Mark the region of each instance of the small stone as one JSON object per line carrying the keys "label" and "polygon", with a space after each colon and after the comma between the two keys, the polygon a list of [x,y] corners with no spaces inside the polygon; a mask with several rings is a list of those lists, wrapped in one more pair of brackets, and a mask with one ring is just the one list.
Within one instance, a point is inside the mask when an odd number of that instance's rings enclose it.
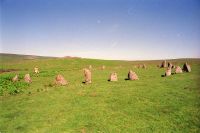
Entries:
{"label": "small stone", "polygon": [[91,75],[91,71],[90,70],[85,68],[84,71],[84,76],[85,82],[86,84],[91,83],[92,83],[92,81],[91,77],[92,79]]}
{"label": "small stone", "polygon": [[139,80],[139,79],[136,73],[131,70],[129,70],[128,75],[128,79],[131,80]]}
{"label": "small stone", "polygon": [[191,72],[191,68],[189,64],[187,62],[183,65],[183,69],[182,70],[186,72]]}
{"label": "small stone", "polygon": [[175,70],[175,73],[178,74],[178,73],[182,73],[182,70],[180,66],[177,66]]}
{"label": "small stone", "polygon": [[67,85],[68,83],[61,74],[60,74],[56,76],[55,81],[56,85]]}
{"label": "small stone", "polygon": [[15,75],[12,79],[13,82],[17,82],[19,79],[18,80],[18,75]]}
{"label": "small stone", "polygon": [[109,81],[118,81],[117,73],[115,72],[114,72],[110,74]]}
{"label": "small stone", "polygon": [[32,82],[30,75],[31,74],[25,74],[24,78],[25,82],[30,83]]}
{"label": "small stone", "polygon": [[34,71],[36,74],[39,74],[39,69],[40,68],[36,67],[35,66]]}
{"label": "small stone", "polygon": [[166,68],[167,66],[166,60],[165,60],[161,63],[160,68]]}
{"label": "small stone", "polygon": [[171,68],[168,67],[165,73],[165,76],[170,76],[171,74]]}

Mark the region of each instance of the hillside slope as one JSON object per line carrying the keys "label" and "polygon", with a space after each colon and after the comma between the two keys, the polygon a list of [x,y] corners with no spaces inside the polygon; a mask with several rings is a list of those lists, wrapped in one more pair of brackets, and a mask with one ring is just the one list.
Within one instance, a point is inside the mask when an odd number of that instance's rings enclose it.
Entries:
{"label": "hillside slope", "polygon": [[[114,132],[149,132],[178,132],[182,133],[193,132],[200,132],[200,124],[200,90],[199,86],[200,72],[200,60],[194,59],[189,59],[173,60],[174,64],[182,66],[186,60],[192,67],[192,73],[175,74],[169,77],[160,77],[164,73],[166,69],[155,67],[162,62],[158,61],[113,61],[89,59],[76,59],[54,58],[27,60],[19,60],[15,57],[14,61],[5,60],[2,64],[2,69],[20,69],[17,71],[4,73],[0,74],[0,80],[6,79],[9,84],[0,87],[1,88],[6,87],[12,89],[19,86],[25,88],[19,92],[11,94],[5,92],[0,98],[1,102],[0,107],[0,132],[7,132],[14,133],[28,132],[32,133],[39,132],[68,132],[72,133],[81,132]],[[83,79],[83,68],[87,67],[92,64],[92,84],[86,85],[82,83]],[[53,85],[56,74],[62,74],[69,83],[67,86],[55,86]],[[125,80],[129,69],[135,71],[140,78],[136,81],[131,81]],[[108,77],[111,72],[117,72],[118,76],[118,82],[108,82]],[[24,84],[23,77],[27,73],[31,73],[32,83],[29,85]],[[16,84],[9,81],[15,74],[19,74],[21,80]],[[146,63],[148,69],[135,68],[135,65]],[[33,67],[38,66],[40,71],[39,75],[33,74]],[[102,65],[106,66],[105,70],[100,69]]]}

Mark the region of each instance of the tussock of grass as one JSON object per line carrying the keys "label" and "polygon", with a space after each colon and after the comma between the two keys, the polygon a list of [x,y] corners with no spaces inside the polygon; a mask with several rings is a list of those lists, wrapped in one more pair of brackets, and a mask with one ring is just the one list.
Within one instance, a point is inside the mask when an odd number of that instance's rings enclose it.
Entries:
{"label": "tussock of grass", "polygon": [[[21,81],[17,82],[12,82],[12,78],[16,75],[12,74],[6,74],[8,75],[4,75],[0,77],[0,95],[6,95],[8,94],[15,95],[15,94],[24,92],[24,91],[29,85],[30,84]],[[19,80],[23,80],[22,75],[19,75]]]}

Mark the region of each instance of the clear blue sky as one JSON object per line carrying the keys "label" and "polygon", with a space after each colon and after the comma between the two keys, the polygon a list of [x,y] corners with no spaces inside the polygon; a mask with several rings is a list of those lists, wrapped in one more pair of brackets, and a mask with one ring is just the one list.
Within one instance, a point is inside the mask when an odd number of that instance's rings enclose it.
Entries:
{"label": "clear blue sky", "polygon": [[6,53],[29,54],[51,56],[75,56],[105,59],[126,59],[130,60],[147,59],[155,59],[200,57],[200,0],[0,0],[1,8],[0,20],[1,40],[1,47],[0,52]]}

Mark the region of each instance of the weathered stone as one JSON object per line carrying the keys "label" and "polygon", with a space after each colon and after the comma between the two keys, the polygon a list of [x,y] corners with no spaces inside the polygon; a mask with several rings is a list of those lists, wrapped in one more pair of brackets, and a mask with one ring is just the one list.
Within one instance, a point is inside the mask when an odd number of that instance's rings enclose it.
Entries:
{"label": "weathered stone", "polygon": [[104,70],[105,68],[104,64],[101,68],[101,70]]}
{"label": "weathered stone", "polygon": [[15,75],[12,79],[13,82],[15,82],[19,80],[18,77],[18,75]]}
{"label": "weathered stone", "polygon": [[65,79],[60,73],[59,75],[57,75],[55,79],[55,83],[58,85],[67,85],[68,83]]}
{"label": "weathered stone", "polygon": [[176,66],[174,65],[172,65],[172,69],[176,68]]}
{"label": "weathered stone", "polygon": [[35,66],[34,71],[37,75],[39,73],[39,69],[40,68],[36,67]]}
{"label": "weathered stone", "polygon": [[86,85],[88,83],[92,83],[92,78],[91,71],[90,70],[85,68],[84,71],[84,76]]}
{"label": "weathered stone", "polygon": [[168,67],[165,73],[165,76],[170,76],[171,74],[171,68]]}
{"label": "weathered stone", "polygon": [[138,80],[139,79],[136,73],[131,70],[128,72],[128,79],[131,80]]}
{"label": "weathered stone", "polygon": [[143,64],[141,64],[140,63],[139,68],[143,68]]}
{"label": "weathered stone", "polygon": [[173,67],[171,66],[173,66],[171,62],[168,62],[168,67],[171,68]]}
{"label": "weathered stone", "polygon": [[32,82],[30,75],[31,74],[25,74],[24,79],[25,82],[30,83]]}
{"label": "weathered stone", "polygon": [[115,72],[114,72],[110,74],[109,81],[118,81],[117,73]]}
{"label": "weathered stone", "polygon": [[177,66],[175,70],[175,73],[178,74],[178,73],[182,73],[182,70],[180,66]]}
{"label": "weathered stone", "polygon": [[89,65],[88,69],[89,67],[90,71],[92,69],[92,65]]}
{"label": "weathered stone", "polygon": [[166,68],[167,66],[166,60],[165,60],[161,63],[160,68]]}
{"label": "weathered stone", "polygon": [[183,66],[183,71],[187,72],[191,72],[191,68],[190,65],[186,62]]}
{"label": "weathered stone", "polygon": [[147,67],[144,63],[142,66],[143,69],[146,69]]}

